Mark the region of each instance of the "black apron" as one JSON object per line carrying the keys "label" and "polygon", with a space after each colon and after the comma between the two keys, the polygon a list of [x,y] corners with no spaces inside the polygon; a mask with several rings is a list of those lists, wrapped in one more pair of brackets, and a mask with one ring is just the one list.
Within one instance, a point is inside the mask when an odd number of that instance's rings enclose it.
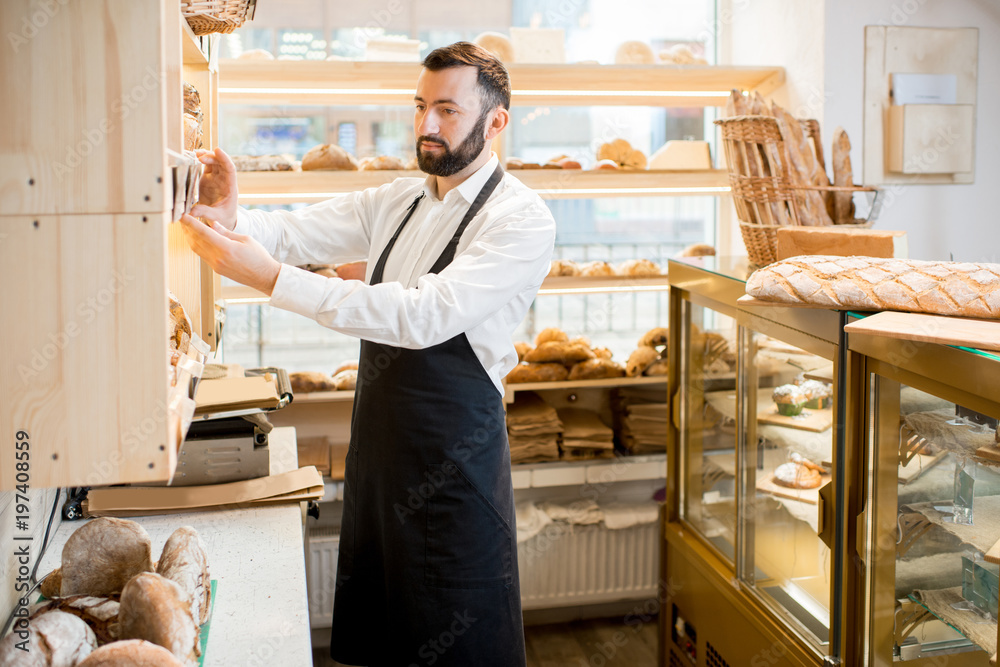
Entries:
{"label": "black apron", "polygon": [[[349,450],[346,465],[344,501],[330,655],[340,663],[380,667],[439,666],[516,667],[526,665],[517,564],[515,518],[503,400],[463,333],[432,347],[416,351],[362,340]],[[498,166],[475,200],[430,272],[436,274],[451,263],[463,232],[502,179],[503,170]],[[388,255],[423,195],[416,198],[374,268],[370,284],[380,284]]]}

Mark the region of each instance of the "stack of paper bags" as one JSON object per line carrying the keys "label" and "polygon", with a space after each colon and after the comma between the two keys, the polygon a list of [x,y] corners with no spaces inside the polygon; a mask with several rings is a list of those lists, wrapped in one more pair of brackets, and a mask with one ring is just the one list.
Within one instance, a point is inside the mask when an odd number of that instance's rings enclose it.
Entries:
{"label": "stack of paper bags", "polygon": [[614,433],[612,429],[604,424],[595,412],[579,408],[567,408],[558,409],[558,415],[563,424],[562,450],[564,459],[578,459],[609,458],[613,457],[613,444]]}
{"label": "stack of paper bags", "polygon": [[555,409],[550,406],[534,392],[516,392],[514,404],[509,405],[506,418],[512,463],[521,463],[559,460],[558,440],[562,431],[562,425]]}
{"label": "stack of paper bags", "polygon": [[617,424],[620,430],[622,445],[632,454],[664,453],[666,449],[668,418],[667,404],[665,402],[665,390],[637,389],[623,390],[617,393],[613,405]]}

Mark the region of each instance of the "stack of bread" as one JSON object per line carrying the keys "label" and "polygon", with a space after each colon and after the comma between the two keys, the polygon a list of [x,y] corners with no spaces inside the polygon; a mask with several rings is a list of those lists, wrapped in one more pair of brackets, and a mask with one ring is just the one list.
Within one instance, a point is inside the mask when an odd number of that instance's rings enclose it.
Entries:
{"label": "stack of bread", "polygon": [[20,639],[15,632],[0,642],[0,664],[12,667],[46,665],[76,665],[80,667],[123,667],[137,665],[188,667],[198,664],[200,627],[208,618],[211,601],[211,589],[206,550],[194,528],[179,527],[165,543],[158,562],[153,563],[150,535],[136,522],[115,518],[100,518],[87,522],[74,532],[63,547],[61,567],[49,574],[42,583],[42,594],[49,599],[32,608],[29,626],[29,644],[37,650],[26,652],[15,648]]}
{"label": "stack of bread", "polygon": [[514,343],[520,363],[505,378],[508,383],[544,382],[549,381],[606,379],[625,376],[625,370],[620,364],[612,360],[612,352],[604,347],[592,347],[587,338],[579,337],[571,340],[566,332],[552,326],[541,331],[536,337],[534,346],[526,342]]}
{"label": "stack of bread", "polygon": [[514,402],[508,406],[506,420],[511,460],[512,463],[524,463],[559,460],[560,456],[559,443],[563,427],[555,409],[550,406],[534,392],[517,392]]}

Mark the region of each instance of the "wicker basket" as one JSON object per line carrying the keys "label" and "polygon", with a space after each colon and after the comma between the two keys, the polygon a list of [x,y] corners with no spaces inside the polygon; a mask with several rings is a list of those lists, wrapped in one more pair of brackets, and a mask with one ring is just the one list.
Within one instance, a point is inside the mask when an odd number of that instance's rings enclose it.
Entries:
{"label": "wicker basket", "polygon": [[230,33],[248,20],[252,20],[257,0],[180,0],[181,12],[196,36],[214,33]]}
{"label": "wicker basket", "polygon": [[[790,162],[777,120],[771,116],[747,115],[714,121],[720,126],[727,160],[731,188],[742,237],[751,263],[757,266],[765,266],[776,261],[777,229],[783,226],[804,224],[803,200],[808,191],[829,192],[872,192],[869,213],[865,219],[853,218],[833,221],[838,225],[849,225],[853,228],[870,227],[877,213],[876,201],[878,189],[872,187],[860,186],[827,186],[799,185],[789,174]],[[800,121],[804,132],[812,141],[815,158],[825,172],[825,166],[818,122],[810,119]]]}

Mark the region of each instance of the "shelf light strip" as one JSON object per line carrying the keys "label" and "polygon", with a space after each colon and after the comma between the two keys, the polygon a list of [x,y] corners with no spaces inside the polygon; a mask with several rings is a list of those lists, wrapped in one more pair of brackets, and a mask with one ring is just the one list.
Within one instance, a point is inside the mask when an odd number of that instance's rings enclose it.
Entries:
{"label": "shelf light strip", "polygon": [[[511,90],[512,96],[525,95],[543,95],[557,97],[655,97],[724,98],[730,95],[730,91],[686,91],[622,90],[603,91],[585,90]],[[219,89],[220,95],[266,95],[340,95],[363,96],[390,96],[413,95],[414,89],[363,89],[341,88],[275,88],[236,87]]]}
{"label": "shelf light strip", "polygon": [[[681,194],[718,194],[729,193],[731,188],[727,186],[694,186],[690,187],[610,188],[570,188],[534,189],[539,196],[554,195],[611,195],[626,196],[630,195]],[[294,199],[294,201],[317,200],[323,200],[348,193],[349,191],[339,192],[295,193],[243,193],[238,198],[243,201],[250,200],[264,202],[270,200]]]}

